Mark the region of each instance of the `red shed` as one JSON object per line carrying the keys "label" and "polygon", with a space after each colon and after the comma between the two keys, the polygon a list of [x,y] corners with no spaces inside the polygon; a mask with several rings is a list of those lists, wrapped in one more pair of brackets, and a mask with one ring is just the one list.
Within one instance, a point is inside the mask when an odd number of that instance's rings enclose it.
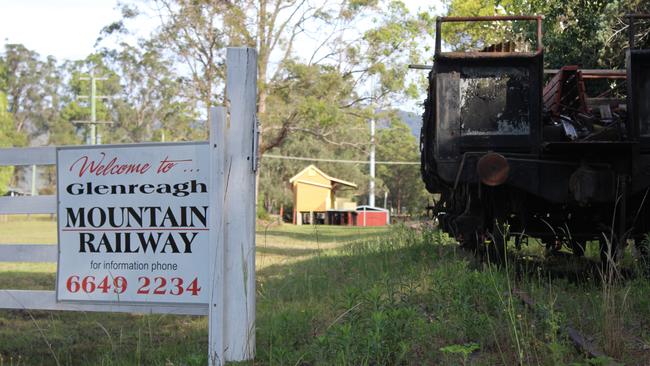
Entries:
{"label": "red shed", "polygon": [[356,226],[384,226],[389,224],[390,216],[388,210],[381,208],[374,207],[368,206],[358,206],[356,210],[357,215],[356,220]]}

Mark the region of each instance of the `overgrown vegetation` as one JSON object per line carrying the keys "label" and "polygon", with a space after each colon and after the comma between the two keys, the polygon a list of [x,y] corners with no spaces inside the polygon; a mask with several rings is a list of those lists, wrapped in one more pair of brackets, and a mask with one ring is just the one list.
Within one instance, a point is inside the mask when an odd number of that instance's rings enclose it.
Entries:
{"label": "overgrown vegetation", "polygon": [[[603,364],[606,359],[590,359],[576,351],[562,328],[572,325],[618,361],[627,364],[646,364],[650,361],[649,346],[650,284],[642,275],[605,283],[590,270],[569,277],[556,262],[518,259],[507,266],[495,267],[478,262],[439,231],[426,229],[419,231],[400,226],[389,228],[304,227],[268,225],[259,227],[257,235],[257,365],[397,365],[401,364],[472,365],[557,365],[562,364],[585,365]],[[206,363],[207,345],[207,323],[205,318],[184,316],[0,311],[0,364],[43,365],[62,365],[197,365]],[[13,264],[0,264],[0,288],[53,289],[55,277],[52,266]],[[531,311],[508,293],[515,288],[531,295],[538,303]],[[0,223],[1,242],[18,240],[5,234],[5,224]],[[615,348],[609,348],[612,337],[616,337]]]}

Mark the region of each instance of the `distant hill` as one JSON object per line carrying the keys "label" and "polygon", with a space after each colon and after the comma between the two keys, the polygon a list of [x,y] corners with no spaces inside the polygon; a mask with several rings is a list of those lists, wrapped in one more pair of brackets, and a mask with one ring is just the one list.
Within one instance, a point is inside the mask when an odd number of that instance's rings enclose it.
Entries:
{"label": "distant hill", "polygon": [[[420,131],[422,124],[422,120],[421,115],[415,113],[402,110],[397,110],[396,112],[399,119],[403,121],[410,129],[413,135],[419,140],[420,135]],[[390,120],[386,119],[384,120],[378,120],[376,125],[377,129],[381,129],[390,128]]]}
{"label": "distant hill", "polygon": [[411,130],[412,134],[419,139],[420,135],[420,132],[422,124],[422,115],[411,112],[400,110],[397,113],[400,118],[408,125]]}

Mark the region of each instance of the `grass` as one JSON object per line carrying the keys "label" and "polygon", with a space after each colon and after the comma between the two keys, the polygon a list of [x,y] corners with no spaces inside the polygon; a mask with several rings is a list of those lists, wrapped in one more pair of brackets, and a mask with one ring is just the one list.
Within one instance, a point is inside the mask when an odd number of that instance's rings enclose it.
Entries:
{"label": "grass", "polygon": [[28,244],[32,243],[45,244],[57,244],[56,223],[55,219],[48,215],[0,215],[0,244]]}
{"label": "grass", "polygon": [[[556,272],[544,261],[520,261],[498,268],[480,263],[461,250],[444,235],[434,230],[417,231],[401,227],[385,229],[282,225],[257,227],[257,365],[582,365],[596,364],[604,360],[589,360],[574,349],[560,329],[569,324],[592,338],[604,350],[609,338],[604,322],[613,307],[624,305],[617,314],[623,326],[617,326],[620,350],[617,360],[632,365],[650,364],[650,332],[650,284],[640,276],[610,284],[606,291],[591,272],[568,276],[564,271]],[[203,365],[207,363],[207,318],[183,316],[0,311],[0,365],[63,365]],[[0,268],[0,288],[51,289],[54,283],[54,267],[47,265],[3,264]],[[537,300],[537,308],[532,312],[508,295],[508,290],[515,287],[529,293]],[[9,236],[0,221],[1,242],[17,242],[22,238]],[[31,221],[14,219],[29,228]],[[32,226],[48,225],[39,219]]]}

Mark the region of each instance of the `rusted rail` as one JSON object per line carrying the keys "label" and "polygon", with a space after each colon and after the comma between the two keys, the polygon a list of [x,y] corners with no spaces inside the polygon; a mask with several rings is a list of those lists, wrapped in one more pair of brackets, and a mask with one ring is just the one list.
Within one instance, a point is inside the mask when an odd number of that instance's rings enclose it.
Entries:
{"label": "rusted rail", "polygon": [[[616,79],[623,79],[627,78],[627,70],[623,69],[578,69],[582,75],[583,79],[603,78]],[[543,74],[556,74],[561,70],[557,69],[545,69]]]}
{"label": "rusted rail", "polygon": [[[583,76],[583,78],[619,78],[623,79],[627,77],[627,71],[624,69],[579,69]],[[431,70],[433,67],[433,65],[419,64],[409,64],[408,67],[410,69],[423,70]],[[544,69],[544,74],[556,74],[561,70],[557,69]]]}
{"label": "rusted rail", "polygon": [[[566,333],[579,351],[585,353],[591,358],[600,358],[609,357],[595,345],[583,336],[576,329],[566,325],[562,330]],[[512,294],[524,303],[529,308],[534,311],[536,307],[536,302],[525,292],[517,289],[513,289]]]}

